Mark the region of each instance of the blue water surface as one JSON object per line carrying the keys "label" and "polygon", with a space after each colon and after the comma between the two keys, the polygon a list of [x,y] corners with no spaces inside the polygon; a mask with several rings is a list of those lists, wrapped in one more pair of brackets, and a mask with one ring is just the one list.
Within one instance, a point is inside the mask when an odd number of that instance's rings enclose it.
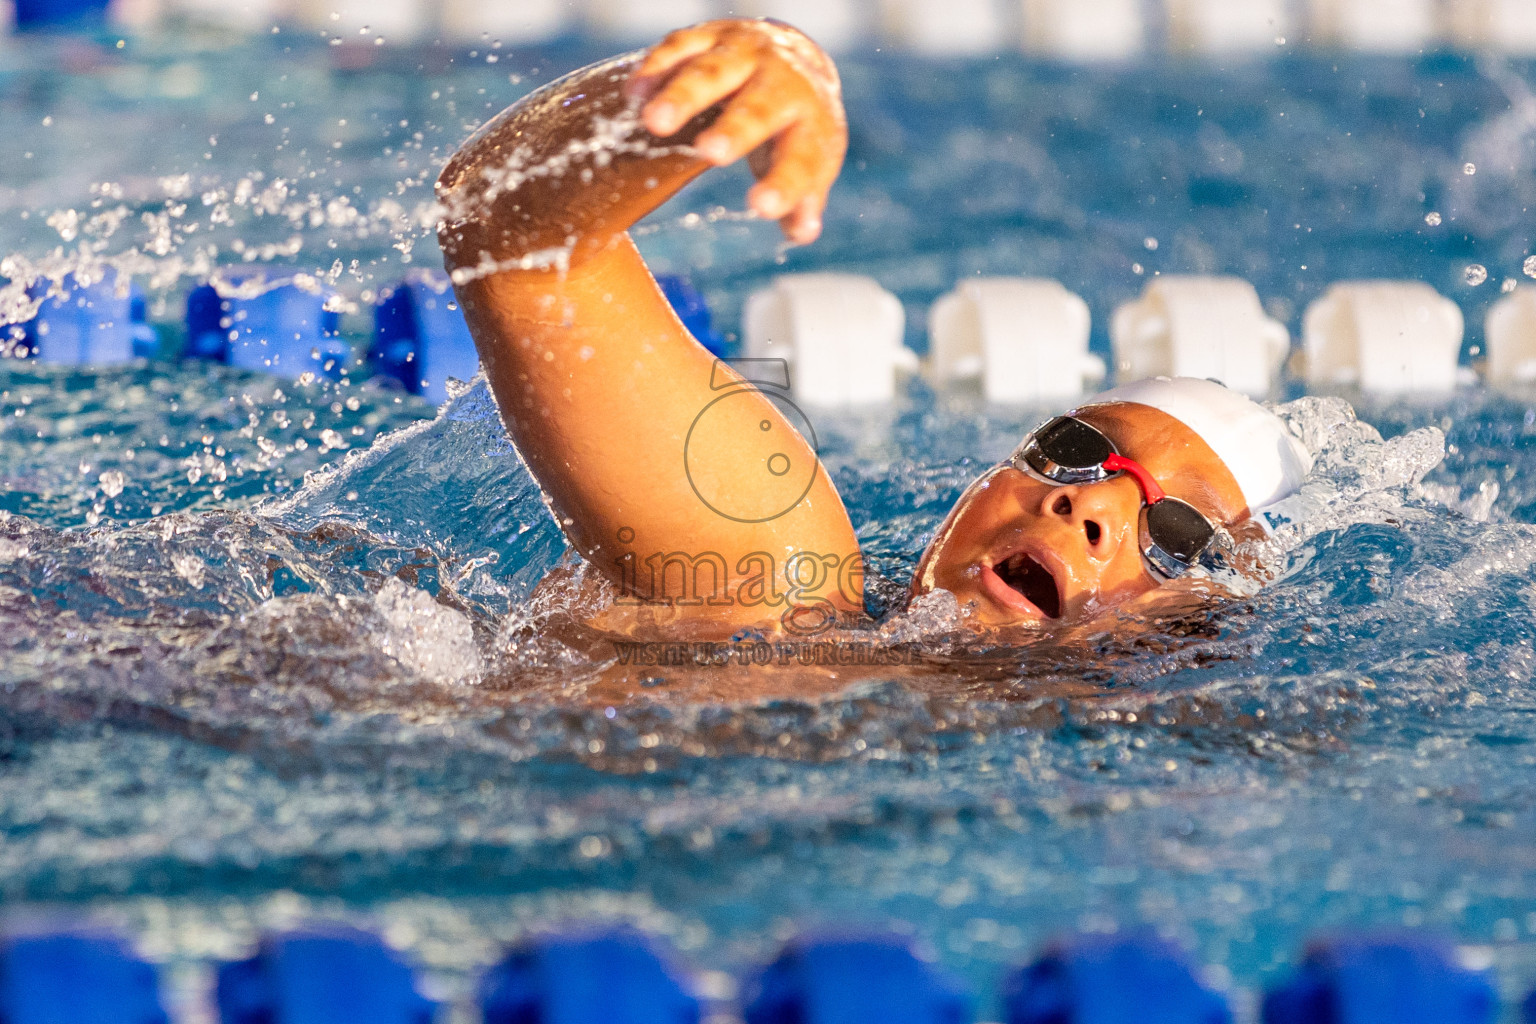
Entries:
{"label": "blue water surface", "polygon": [[[450,999],[503,940],[571,917],[625,919],[669,936],[696,965],[732,969],[761,958],[798,926],[858,922],[908,929],[982,992],[1053,933],[1151,925],[1187,943],[1242,1000],[1275,977],[1318,929],[1367,926],[1437,929],[1516,989],[1536,983],[1536,808],[1533,804],[1536,396],[1470,389],[1432,400],[1353,400],[1366,429],[1326,398],[1286,407],[1323,459],[1280,542],[1286,577],[1261,593],[1126,641],[1092,637],[1069,649],[954,651],[938,618],[892,614],[886,627],[928,651],[922,673],[889,673],[796,695],[796,676],[762,677],[772,697],[700,702],[660,670],[630,700],[602,700],[608,653],[575,640],[558,603],[529,596],[565,548],[479,383],[438,410],[362,378],[301,383],[168,360],[97,370],[0,363],[0,894],[18,913],[58,907],[122,925],[175,971],[246,950],[258,928],[321,914],[377,925],[431,968]],[[729,332],[749,290],[786,269],[843,269],[872,274],[903,299],[915,348],[929,302],[966,274],[1055,276],[1088,299],[1098,326],[1156,272],[1242,273],[1294,332],[1307,302],[1340,277],[1409,276],[1452,294],[1468,315],[1466,361],[1479,356],[1481,316],[1529,255],[1535,110],[1528,66],[1441,55],[1396,59],[1282,53],[1257,63],[1069,70],[1012,57],[943,63],[858,53],[842,61],[853,141],[821,243],[783,252],[770,227],[739,218],[744,172],[707,177],[659,214],[639,240],[659,269],[690,271]],[[425,206],[435,171],[470,127],[535,84],[601,54],[574,44],[539,53],[358,50],[280,36],[255,42],[187,38],[32,45],[0,70],[0,120],[13,156],[0,183],[0,248],[13,281],[106,259],[135,267],[171,353],[179,299],[215,266],[254,260],[331,282],[353,303],[346,329],[361,342],[370,294],[436,256]],[[815,417],[824,455],[879,575],[871,599],[893,606],[922,546],[956,495],[1043,411],[995,407],[912,383],[891,409]]]}

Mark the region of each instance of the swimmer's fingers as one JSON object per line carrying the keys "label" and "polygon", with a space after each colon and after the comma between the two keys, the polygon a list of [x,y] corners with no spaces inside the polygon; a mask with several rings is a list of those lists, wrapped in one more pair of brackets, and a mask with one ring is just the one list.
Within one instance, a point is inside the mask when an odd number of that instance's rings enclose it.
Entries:
{"label": "swimmer's fingers", "polygon": [[827,196],[840,168],[846,148],[846,134],[840,121],[828,125],[808,119],[791,125],[774,141],[766,170],[748,195],[750,208],[761,216],[779,221],[787,237],[798,244],[806,244],[819,236]]}
{"label": "swimmer's fingers", "polygon": [[711,163],[722,166],[748,155],[805,115],[802,105],[786,98],[786,93],[793,95],[770,76],[759,74],[731,100],[713,124],[696,138],[694,145],[699,154]]}
{"label": "swimmer's fingers", "polygon": [[687,60],[643,108],[642,115],[646,128],[659,137],[669,137],[698,114],[740,89],[758,69],[757,40],[739,34],[724,37],[709,50]]}
{"label": "swimmer's fingers", "polygon": [[846,150],[847,136],[836,69],[815,43],[796,30],[769,21],[736,21],[710,22],[669,35],[642,60],[626,87],[631,97],[648,98],[640,114],[647,129],[659,137],[670,137],[702,112],[718,104],[723,108],[713,124],[693,140],[697,154],[712,163],[723,166],[749,154],[760,182],[749,194],[749,206],[761,217],[778,220],[789,238],[798,243],[810,242],[820,234],[822,212]]}
{"label": "swimmer's fingers", "polygon": [[794,244],[805,245],[815,241],[820,235],[822,228],[822,219],[827,200],[824,194],[808,196],[789,213],[778,220],[784,235]]}
{"label": "swimmer's fingers", "polygon": [[646,56],[632,73],[625,86],[626,93],[633,98],[646,99],[652,96],[676,67],[689,59],[710,50],[719,38],[720,32],[717,23],[707,23],[672,32],[648,52]]}

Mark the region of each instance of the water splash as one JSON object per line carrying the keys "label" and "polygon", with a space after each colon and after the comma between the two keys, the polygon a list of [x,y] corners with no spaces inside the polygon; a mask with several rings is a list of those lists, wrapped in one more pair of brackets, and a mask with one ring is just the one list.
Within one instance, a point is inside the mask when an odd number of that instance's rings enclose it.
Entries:
{"label": "water splash", "polygon": [[[734,676],[715,667],[619,673],[611,643],[574,623],[578,595],[535,590],[564,547],[479,383],[442,411],[359,384],[278,385],[222,370],[134,368],[110,374],[9,365],[0,370],[0,764],[0,888],[8,898],[89,902],[177,959],[238,952],[259,926],[314,912],[375,920],[442,970],[466,972],[527,927],[594,913],[664,930],[715,967],[759,957],[792,920],[906,919],[982,986],[1055,930],[1143,923],[1177,935],[1254,987],[1317,926],[1433,926],[1516,960],[1535,883],[1518,838],[1536,827],[1531,787],[1533,484],[1531,396],[1468,391],[1440,403],[1385,402],[1362,412],[1379,434],[1330,405],[1288,412],[1323,464],[1274,532],[1285,575],[1261,592],[1120,638],[1087,636],[1071,647],[947,649],[940,601],[885,618],[891,646],[929,647],[917,664],[857,681],[816,671]],[[1266,64],[1221,83],[1180,69],[1072,79],[1004,60],[923,77],[852,61],[847,78],[855,137],[821,246],[787,254],[790,267],[873,272],[907,302],[910,322],[960,275],[1027,272],[1059,277],[1106,310],[1139,288],[1124,255],[1157,236],[1159,260],[1213,260],[1300,307],[1327,279],[1388,273],[1454,284],[1469,259],[1512,268],[1526,257],[1524,181],[1467,142],[1490,86],[1467,69],[1345,62]],[[279,50],[127,67],[82,84],[33,75],[55,124],[5,122],[20,154],[74,132],[43,169],[0,188],[10,248],[34,262],[70,257],[112,227],[101,257],[196,262],[200,245],[333,285],[352,303],[429,254],[415,210],[457,137],[511,98],[499,72],[405,68],[382,79],[284,58]],[[915,556],[960,488],[1016,442],[1024,414],[919,393],[881,425],[817,423],[826,459],[874,564],[877,600],[896,607]],[[709,223],[645,235],[648,256],[696,270],[726,325],[745,294],[776,271],[764,229]],[[1458,228],[1454,243],[1407,244],[1429,203]],[[688,203],[739,207],[742,178],[702,180]],[[398,236],[370,203],[391,195],[411,227]],[[248,208],[280,176],[291,194],[258,216]],[[1299,252],[1253,245],[1294,223]],[[184,277],[155,299],[167,324]],[[196,171],[175,198],[157,179]],[[410,648],[440,623],[449,644]],[[193,72],[222,93],[197,103]],[[1183,128],[1192,110],[1223,134]],[[238,106],[252,139],[220,118]],[[211,223],[220,202],[243,229]],[[128,206],[117,227],[92,215]]]}
{"label": "water splash", "polygon": [[1410,504],[1408,498],[1426,493],[1418,488],[1423,478],[1445,458],[1444,434],[1436,427],[1424,427],[1385,441],[1373,426],[1359,420],[1347,402],[1339,398],[1306,397],[1278,407],[1276,411],[1313,456],[1314,467],[1298,493],[1262,511],[1271,528],[1269,536],[1244,546],[1261,564],[1284,565],[1304,544],[1326,531],[1370,523],[1396,525],[1436,514]]}

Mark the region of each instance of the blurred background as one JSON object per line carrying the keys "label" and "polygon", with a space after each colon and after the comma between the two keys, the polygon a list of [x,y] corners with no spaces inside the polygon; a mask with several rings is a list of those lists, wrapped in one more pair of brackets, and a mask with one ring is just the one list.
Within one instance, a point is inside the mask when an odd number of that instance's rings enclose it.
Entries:
{"label": "blurred background", "polygon": [[[280,23],[349,41],[383,38],[397,43],[478,41],[492,37],[509,46],[547,42],[572,33],[619,41],[647,41],[678,26],[723,16],[770,16],[796,24],[834,53],[884,46],[931,54],[985,54],[1018,50],[1077,59],[1118,59],[1149,51],[1192,53],[1262,51],[1274,46],[1314,46],[1411,53],[1439,46],[1517,53],[1536,52],[1531,6],[1521,0],[1103,0],[1088,4],[1051,0],[765,0],[755,3],[714,0],[524,0],[496,4],[479,0],[376,0],[372,2],[330,3],[296,0],[111,0],[104,15],[113,24],[135,32],[191,22],[238,32],[263,32]],[[101,3],[87,0],[7,0],[5,22],[22,27],[73,22],[100,16]]]}
{"label": "blurred background", "polygon": [[[1057,934],[1154,931],[1184,946],[1248,1020],[1318,932],[1399,929],[1444,936],[1462,966],[1495,969],[1508,1012],[1536,982],[1535,756],[1536,361],[1493,386],[1478,385],[1490,311],[1534,287],[1536,1],[1528,0],[785,0],[753,6],[685,1],[58,4],[16,0],[0,40],[0,319],[15,358],[0,361],[0,890],[7,936],[21,920],[114,928],[159,967],[174,1018],[215,1020],[215,964],[252,956],[260,936],[323,919],[365,927],[426,971],[428,991],[459,1021],[478,1020],[476,981],[508,943],[569,920],[629,923],[682,949],[723,1018],[737,1013],[735,982],[804,926],[892,925],[970,986],[993,1020],[1000,978]],[[1286,579],[1189,627],[1090,652],[991,651],[982,669],[939,645],[945,623],[895,614],[915,558],[958,493],[1048,409],[912,377],[872,406],[815,412],[822,450],[878,577],[869,597],[898,641],[938,648],[929,688],[876,679],[831,697],[716,704],[675,697],[661,673],[628,701],[587,699],[604,662],[550,638],[530,592],[566,549],[473,367],[421,369],[465,341],[436,250],[432,183],[447,157],[483,120],[560,74],[688,23],[728,13],[774,15],[801,26],[840,56],[851,143],[819,243],[794,250],[742,211],[744,169],[706,175],[636,231],[638,245],[725,351],[742,343],[748,298],[790,271],[862,274],[896,297],[898,341],[929,353],[929,314],[959,281],[1011,275],[1058,281],[1087,307],[1084,345],[1114,366],[1114,313],[1173,275],[1228,275],[1287,346],[1336,282],[1386,278],[1421,284],[1454,320],[1435,374],[1402,391],[1370,391],[1280,365],[1266,390],[1326,457],[1286,537]],[[1536,353],[1536,308],[1517,347]],[[69,336],[77,295],[91,318]]]}

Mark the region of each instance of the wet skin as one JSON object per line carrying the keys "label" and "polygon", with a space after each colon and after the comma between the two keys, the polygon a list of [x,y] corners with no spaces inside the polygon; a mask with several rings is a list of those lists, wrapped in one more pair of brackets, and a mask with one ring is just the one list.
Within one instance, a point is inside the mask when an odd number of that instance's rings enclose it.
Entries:
{"label": "wet skin", "polygon": [[[760,445],[767,424],[794,465],[816,465],[814,453],[772,402],[752,391],[730,405],[719,405],[718,375],[732,376],[681,326],[629,236],[628,229],[700,173],[745,157],[759,179],[746,198],[753,213],[776,221],[795,244],[814,241],[848,142],[839,82],[831,61],[811,40],[791,28],[767,21],[721,20],[677,31],[646,52],[593,65],[528,95],[472,135],[444,170],[437,188],[445,213],[438,235],[457,295],[510,434],[571,543],[612,585],[627,588],[624,568],[675,553],[719,565],[708,601],[663,587],[640,604],[617,603],[600,620],[613,631],[728,637],[744,626],[774,632],[801,606],[830,606],[846,624],[864,619],[862,604],[831,572],[775,605],[749,600],[760,558],[786,568],[804,554],[842,566],[859,560],[858,538],[829,475],[819,467],[799,504],[779,513],[776,477],[742,453]],[[922,560],[913,591],[953,590],[978,628],[1088,618],[1157,589],[1190,595],[1149,575],[1136,548],[1140,493],[1130,478],[1084,487],[1052,487],[1007,468],[992,472],[967,490]],[[1144,406],[1099,407],[1086,414],[1168,489],[1225,525],[1246,513],[1235,481],[1207,446],[1175,420]],[[731,495],[733,506],[778,512],[767,518],[722,516],[703,499],[682,469],[696,461],[706,467],[711,493]],[[590,144],[600,128],[637,115],[644,129],[614,152]],[[693,431],[705,409],[714,409],[704,433]]]}
{"label": "wet skin", "polygon": [[[826,198],[847,146],[837,71],[811,39],[769,21],[724,20],[679,30],[649,50],[584,68],[524,97],[472,135],[444,168],[436,189],[445,213],[438,235],[456,292],[508,431],[574,548],[621,590],[644,568],[668,558],[696,559],[709,568],[694,594],[676,571],[639,591],[645,605],[622,604],[613,615],[632,615],[635,629],[729,637],[742,627],[772,631],[805,607],[861,618],[863,602],[847,596],[831,571],[789,592],[788,569],[805,555],[821,566],[857,564],[858,542],[844,505],[813,451],[767,395],[739,388],[731,402],[719,402],[722,386],[738,379],[687,333],[628,235],[628,229],[701,172],[746,157],[759,179],[747,198],[755,215],[776,220],[790,241],[807,244],[819,235]],[[776,455],[815,473],[799,502],[784,508],[782,482],[766,462]],[[765,564],[780,584],[776,603],[754,598]],[[709,495],[727,495],[734,517],[707,503],[689,474],[697,474]],[[602,142],[613,131],[623,136],[623,145]],[[764,451],[765,431],[782,445]]]}
{"label": "wet skin", "polygon": [[[1092,484],[1057,485],[1003,464],[975,481],[951,510],[922,557],[912,585],[914,597],[939,588],[953,592],[975,625],[986,627],[1089,619],[1164,587],[1165,581],[1151,572],[1140,553],[1138,535],[1142,493],[1129,474]],[[1084,408],[1077,415],[1106,433],[1122,454],[1144,465],[1170,496],[1186,500],[1215,523],[1241,529],[1249,514],[1234,477],[1206,444],[1183,424],[1158,410],[1142,405],[1118,403]]]}

